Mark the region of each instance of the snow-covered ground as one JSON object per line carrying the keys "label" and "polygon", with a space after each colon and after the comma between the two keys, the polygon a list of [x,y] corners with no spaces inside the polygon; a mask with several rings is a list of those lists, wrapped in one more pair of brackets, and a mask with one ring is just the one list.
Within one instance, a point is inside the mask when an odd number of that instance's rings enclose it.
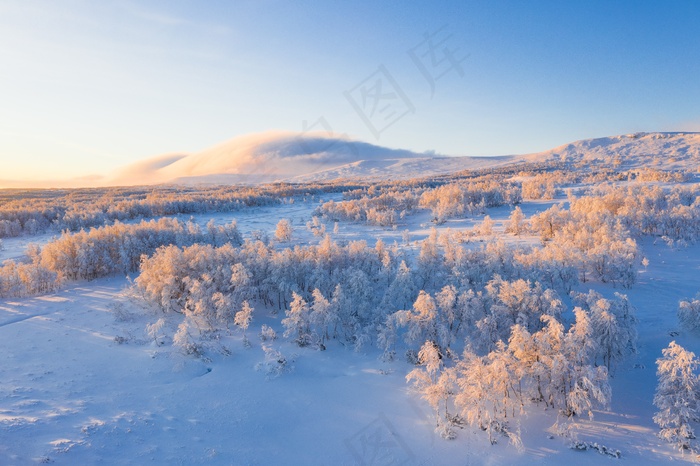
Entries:
{"label": "snow-covered ground", "polygon": [[[209,360],[194,359],[150,340],[143,329],[159,316],[138,310],[122,293],[128,282],[124,277],[73,283],[51,296],[0,301],[0,465],[47,464],[358,464],[362,465],[425,464],[592,464],[601,461],[622,461],[628,464],[654,464],[691,460],[657,438],[652,400],[656,385],[655,360],[674,338],[687,349],[700,353],[700,338],[679,329],[676,314],[679,300],[694,296],[700,289],[700,245],[671,250],[664,242],[641,241],[642,254],[650,260],[633,289],[621,290],[597,283],[591,286],[609,297],[617,290],[627,294],[639,317],[639,354],[618,366],[611,381],[613,396],[610,412],[595,412],[594,420],[578,420],[570,427],[572,436],[622,451],[621,460],[606,458],[594,451],[576,451],[569,448],[570,440],[557,434],[571,424],[550,411],[534,408],[521,418],[523,449],[516,449],[504,440],[491,446],[485,433],[473,428],[460,429],[456,440],[443,440],[434,430],[434,417],[429,406],[409,390],[404,377],[413,368],[404,361],[381,362],[379,349],[367,348],[360,354],[333,341],[325,351],[297,347],[281,338],[272,343],[286,357],[290,371],[273,378],[266,374],[265,357],[257,335],[263,323],[282,333],[281,315],[258,309],[248,334],[253,346],[247,349],[238,330],[221,342],[232,354],[213,353]],[[291,218],[297,243],[320,241],[305,226],[319,200],[194,218],[203,224],[211,218],[221,224],[235,218],[245,236],[260,230],[272,235],[279,218]],[[403,231],[408,228],[411,242],[426,238],[432,225],[427,213],[407,217],[407,224],[395,230],[341,222],[336,238],[402,243]],[[6,239],[2,259],[21,256],[28,238]],[[469,229],[481,219],[450,220],[439,228]],[[504,207],[488,211],[498,227],[510,212]],[[522,205],[527,216],[552,204],[548,201]],[[589,283],[579,286],[581,292],[591,287]],[[113,312],[120,302],[124,312]]]}

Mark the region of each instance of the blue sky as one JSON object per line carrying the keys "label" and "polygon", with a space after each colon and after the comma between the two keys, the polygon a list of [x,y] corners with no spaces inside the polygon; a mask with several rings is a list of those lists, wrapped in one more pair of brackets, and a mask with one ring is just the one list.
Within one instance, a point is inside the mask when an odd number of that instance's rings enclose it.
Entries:
{"label": "blue sky", "polygon": [[[385,2],[275,1],[60,1],[0,0],[0,179],[43,179],[104,173],[134,161],[162,153],[198,151],[239,135],[269,130],[284,130],[325,129],[384,146],[453,155],[492,155],[541,151],[577,139],[643,131],[700,131],[700,2],[696,1],[505,1]],[[376,119],[387,105],[384,120]]]}

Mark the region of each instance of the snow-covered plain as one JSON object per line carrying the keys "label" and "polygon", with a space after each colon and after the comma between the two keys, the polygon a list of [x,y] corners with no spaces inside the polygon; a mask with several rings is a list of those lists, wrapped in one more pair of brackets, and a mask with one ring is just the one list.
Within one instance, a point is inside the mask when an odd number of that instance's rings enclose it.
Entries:
{"label": "snow-covered plain", "polygon": [[[17,465],[51,461],[57,464],[435,464],[589,464],[600,459],[598,453],[570,451],[567,439],[545,434],[558,417],[534,409],[522,423],[524,451],[518,451],[506,443],[490,446],[484,433],[466,428],[451,442],[434,434],[432,410],[408,390],[404,377],[411,367],[403,361],[380,362],[378,349],[357,353],[338,344],[322,352],[282,342],[277,345],[294,360],[294,370],[272,380],[255,368],[265,357],[258,344],[247,350],[236,333],[226,342],[233,354],[216,356],[208,363],[150,343],[143,329],[154,317],[134,315],[127,321],[117,321],[110,307],[121,300],[126,280],[113,278],[74,284],[51,296],[0,302],[0,352],[2,357],[0,395],[0,463]],[[662,243],[644,242],[643,253],[651,260],[647,270],[641,270],[639,281],[627,294],[636,307],[640,321],[639,355],[614,371],[612,411],[597,412],[593,421],[577,420],[578,439],[595,441],[620,450],[629,464],[651,464],[686,458],[656,438],[652,402],[656,381],[654,360],[673,338],[689,349],[700,352],[698,337],[679,330],[676,316],[677,302],[696,293],[700,271],[700,246],[674,250]],[[272,234],[275,219],[291,215],[297,222],[310,217],[312,202],[268,208],[237,216],[242,231],[266,228]],[[251,335],[265,322],[281,333],[280,317],[257,312]],[[357,225],[342,226],[346,236],[371,240],[376,236]],[[410,223],[412,237],[420,238],[427,231],[420,223]],[[376,231],[388,240],[401,234],[391,231]],[[607,295],[614,290],[601,284],[595,288]],[[117,344],[115,337],[129,337],[127,344]],[[445,226],[460,227],[452,221]]]}
{"label": "snow-covered plain", "polygon": [[[595,411],[595,419],[578,418],[572,422],[540,407],[530,407],[521,420],[523,448],[517,449],[505,440],[491,446],[485,433],[471,426],[457,431],[456,440],[444,440],[434,430],[435,419],[430,407],[409,389],[404,376],[414,367],[400,358],[392,362],[381,361],[381,351],[370,346],[357,352],[337,342],[328,342],[326,351],[299,347],[281,337],[272,344],[289,359],[290,371],[272,378],[260,367],[266,358],[257,335],[264,323],[282,334],[282,314],[258,306],[248,334],[253,346],[245,348],[240,331],[234,331],[221,342],[232,354],[209,354],[206,360],[184,355],[172,347],[156,345],[146,334],[145,327],[159,317],[140,308],[123,292],[130,282],[123,276],[84,282],[71,282],[53,295],[0,301],[0,464],[261,464],[459,465],[470,464],[596,464],[601,461],[620,461],[626,464],[661,464],[694,460],[658,438],[652,402],[657,381],[655,361],[672,339],[700,355],[700,337],[680,328],[676,315],[679,301],[694,296],[700,289],[700,245],[670,247],[662,241],[646,238],[640,242],[641,255],[649,260],[648,266],[639,265],[638,283],[626,290],[597,282],[577,285],[579,292],[592,288],[609,298],[616,291],[625,293],[635,307],[639,321],[638,354],[618,364],[610,381],[613,391],[610,411]],[[244,237],[258,231],[273,236],[276,222],[283,217],[292,220],[296,245],[321,241],[304,227],[321,201],[338,198],[337,194],[297,200],[293,203],[228,213],[194,216],[201,225],[212,219],[221,224],[235,218]],[[414,254],[432,226],[427,211],[407,217],[397,230],[355,223],[341,223],[333,238],[339,241],[358,239],[403,244],[406,229],[412,244],[402,246]],[[47,242],[51,236],[5,238],[0,260],[19,258],[29,242]],[[571,437],[620,450],[622,459],[607,458],[592,450],[580,451],[570,449]],[[437,228],[457,230],[474,227],[481,217],[449,220]],[[549,207],[555,201],[530,201],[520,205],[527,216]],[[500,234],[511,208],[488,209]],[[523,237],[516,241],[537,243],[536,237]],[[173,334],[177,318],[165,323]],[[570,437],[558,435],[569,428]]]}

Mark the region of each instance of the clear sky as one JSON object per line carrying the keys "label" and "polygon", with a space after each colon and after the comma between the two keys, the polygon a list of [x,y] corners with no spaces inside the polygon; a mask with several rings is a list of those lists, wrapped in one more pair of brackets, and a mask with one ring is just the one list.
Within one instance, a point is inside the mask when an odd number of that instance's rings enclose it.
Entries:
{"label": "clear sky", "polygon": [[425,1],[318,1],[236,0],[226,1],[0,0],[0,179],[47,179],[103,173],[145,157],[174,152],[195,152],[242,134],[271,130],[329,130],[380,145],[452,155],[489,155],[536,152],[578,139],[644,131],[700,131],[700,1]]}

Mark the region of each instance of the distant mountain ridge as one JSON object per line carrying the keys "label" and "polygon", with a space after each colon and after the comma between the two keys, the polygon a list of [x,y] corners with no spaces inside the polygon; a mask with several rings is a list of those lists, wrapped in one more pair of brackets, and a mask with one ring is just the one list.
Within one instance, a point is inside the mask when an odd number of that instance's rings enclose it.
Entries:
{"label": "distant mountain ridge", "polygon": [[527,157],[543,161],[552,159],[563,161],[599,163],[605,165],[609,164],[618,168],[658,168],[668,170],[693,168],[700,165],[700,133],[694,132],[655,132],[653,133],[638,133],[616,136],[582,140],[560,146],[538,154],[533,154]]}
{"label": "distant mountain ridge", "polygon": [[665,132],[639,133],[575,141],[540,153],[486,157],[453,157],[383,147],[347,138],[333,137],[318,133],[298,133],[277,131],[253,134],[238,137],[203,151],[190,154],[167,154],[149,158],[129,165],[106,177],[86,177],[81,179],[25,183],[18,181],[0,180],[0,187],[49,187],[172,184],[257,184],[277,181],[300,182],[328,181],[340,179],[391,180],[444,175],[465,170],[493,168],[515,163],[556,161],[588,164],[619,169],[652,168],[667,170],[687,170],[700,168],[700,132]]}
{"label": "distant mountain ridge", "polygon": [[303,135],[297,133],[270,132],[239,137],[199,153],[181,156],[161,156],[128,166],[111,180],[112,184],[193,183],[225,184],[230,183],[259,183],[277,181],[306,182],[342,179],[402,179],[420,176],[435,176],[463,170],[496,167],[514,163],[556,161],[593,163],[614,168],[630,168],[653,167],[667,169],[683,169],[692,164],[700,165],[700,133],[640,133],[576,141],[540,153],[491,157],[450,157],[386,148],[363,142],[341,138],[333,138],[317,134]]}

